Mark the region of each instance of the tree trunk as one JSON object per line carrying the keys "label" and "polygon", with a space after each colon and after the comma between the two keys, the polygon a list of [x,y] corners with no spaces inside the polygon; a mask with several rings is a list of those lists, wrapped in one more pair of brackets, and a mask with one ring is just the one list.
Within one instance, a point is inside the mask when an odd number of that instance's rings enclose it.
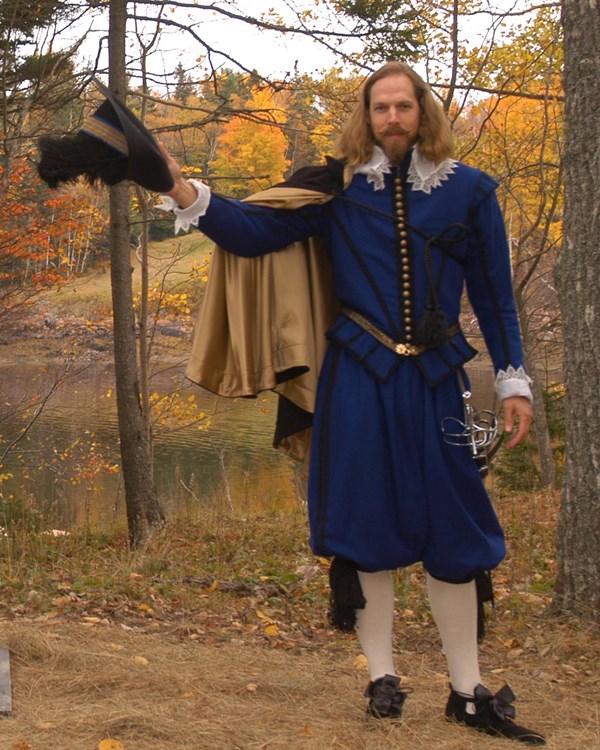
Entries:
{"label": "tree trunk", "polygon": [[[111,231],[110,236],[111,276],[114,328],[114,357],[120,445],[130,543],[135,547],[143,541],[149,528],[163,521],[164,516],[158,500],[154,484],[149,442],[143,419],[138,378],[136,336],[132,283],[132,270],[130,258],[129,187],[124,182],[110,188]],[[127,0],[111,0],[109,40],[110,59],[109,68],[111,89],[123,98],[126,90],[125,61],[125,35],[127,15]]]}
{"label": "tree trunk", "polygon": [[530,323],[523,296],[518,289],[515,294],[519,313],[523,338],[525,366],[533,381],[532,386],[534,422],[535,435],[540,463],[540,480],[543,487],[554,487],[556,483],[556,468],[554,459],[545,403],[541,381],[533,352],[533,343],[531,339]]}
{"label": "tree trunk", "polygon": [[598,106],[600,99],[600,3],[595,0],[563,0],[562,19],[565,37],[565,61],[564,78],[566,98],[565,110],[566,136],[564,155],[565,192],[564,243],[556,268],[556,279],[563,319],[565,359],[567,450],[565,481],[557,540],[558,576],[555,592],[555,604],[561,611],[591,618],[597,617],[600,607],[600,365],[598,345],[600,325],[600,122]]}

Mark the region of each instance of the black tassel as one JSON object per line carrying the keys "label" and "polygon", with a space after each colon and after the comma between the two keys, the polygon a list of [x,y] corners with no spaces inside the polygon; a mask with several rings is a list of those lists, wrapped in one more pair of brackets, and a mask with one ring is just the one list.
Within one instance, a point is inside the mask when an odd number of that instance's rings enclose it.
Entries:
{"label": "black tassel", "polygon": [[356,624],[356,609],[363,609],[366,604],[355,564],[346,560],[334,558],[331,564],[329,573],[330,587],[330,608],[328,614],[330,624],[335,628],[344,632],[352,632]]}
{"label": "black tassel", "polygon": [[39,176],[53,189],[64,183],[74,182],[83,175],[91,185],[99,181],[109,185],[115,184],[127,178],[128,158],[97,139],[81,134],[57,138],[45,136],[38,140],[41,158],[37,166]]}
{"label": "black tassel", "polygon": [[489,602],[494,608],[494,596],[491,572],[487,571],[479,574],[475,577],[477,597],[477,608],[478,612],[477,623],[477,632],[478,642],[482,642],[485,635],[485,614],[484,603]]}
{"label": "black tassel", "polygon": [[449,341],[449,327],[447,318],[443,309],[438,305],[432,304],[428,304],[415,332],[414,341],[415,345],[431,348],[444,345]]}

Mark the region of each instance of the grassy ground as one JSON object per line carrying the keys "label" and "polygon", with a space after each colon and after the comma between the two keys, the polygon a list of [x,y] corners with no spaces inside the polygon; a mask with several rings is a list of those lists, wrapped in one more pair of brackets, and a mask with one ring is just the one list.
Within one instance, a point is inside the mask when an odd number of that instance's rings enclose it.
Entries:
{"label": "grassy ground", "polygon": [[[369,678],[355,637],[332,632],[327,621],[327,565],[307,552],[305,509],[254,515],[224,509],[224,503],[214,502],[209,512],[191,508],[187,518],[158,531],[144,548],[130,553],[122,531],[56,537],[33,530],[25,514],[0,541],[3,587],[0,614],[0,645],[12,650],[14,715],[0,720],[3,750],[91,750],[110,737],[127,750],[198,750],[202,748],[308,748],[435,748],[461,750],[508,747],[508,741],[487,738],[442,720],[447,684],[444,662],[426,602],[422,570],[416,567],[398,574],[395,637],[397,668],[413,689],[401,726],[366,724],[362,694]],[[488,633],[481,649],[483,673],[490,689],[508,682],[517,696],[521,722],[547,734],[550,748],[580,750],[600,749],[600,724],[597,695],[600,682],[600,638],[590,623],[560,621],[550,609],[554,566],[553,536],[558,499],[552,492],[499,500],[499,511],[507,531],[511,554],[495,575],[497,607],[488,617]]]}

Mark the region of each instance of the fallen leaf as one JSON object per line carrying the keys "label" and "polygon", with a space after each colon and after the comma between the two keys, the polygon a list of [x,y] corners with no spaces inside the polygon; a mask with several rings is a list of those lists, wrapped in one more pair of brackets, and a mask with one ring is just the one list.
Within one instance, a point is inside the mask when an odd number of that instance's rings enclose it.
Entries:
{"label": "fallen leaf", "polygon": [[274,624],[275,622],[273,619],[265,614],[260,610],[256,610],[256,614],[258,618],[262,620],[262,621],[270,624]]}
{"label": "fallen leaf", "polygon": [[52,605],[61,609],[67,606],[72,601],[70,596],[66,595],[58,597],[51,600]]}
{"label": "fallen leaf", "polygon": [[354,659],[353,663],[354,667],[358,669],[364,670],[368,669],[368,664],[365,654],[360,654]]}
{"label": "fallen leaf", "polygon": [[133,659],[134,663],[139,666],[144,666],[144,667],[149,665],[149,660],[142,656],[135,656]]}
{"label": "fallen leaf", "polygon": [[571,665],[564,662],[561,666],[564,672],[568,674],[575,675],[579,673],[579,670]]}
{"label": "fallen leaf", "polygon": [[258,685],[254,683],[248,683],[246,686],[246,690],[249,692],[256,692],[258,689]]}
{"label": "fallen leaf", "polygon": [[268,624],[265,628],[265,633],[269,636],[275,636],[279,634],[279,629],[277,625],[275,624]]}
{"label": "fallen leaf", "polygon": [[307,724],[307,725],[304,726],[303,734],[306,736],[310,737],[313,736],[313,731],[311,726]]}
{"label": "fallen leaf", "polygon": [[114,739],[106,739],[99,742],[98,750],[125,750],[125,745],[118,740]]}

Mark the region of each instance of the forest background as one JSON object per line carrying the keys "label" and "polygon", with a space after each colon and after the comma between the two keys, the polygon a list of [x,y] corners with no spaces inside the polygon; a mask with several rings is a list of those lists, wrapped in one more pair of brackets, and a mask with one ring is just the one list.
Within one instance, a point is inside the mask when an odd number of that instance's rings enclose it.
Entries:
{"label": "forest background", "polygon": [[[535,426],[531,442],[516,451],[498,453],[491,484],[515,551],[498,580],[499,612],[489,658],[499,646],[506,659],[500,674],[523,662],[558,699],[575,691],[582,701],[574,710],[574,728],[556,737],[556,747],[589,747],[599,743],[598,719],[584,693],[598,682],[596,642],[593,635],[598,600],[580,591],[565,608],[555,540],[566,449],[562,316],[553,275],[563,242],[565,105],[561,3],[510,2],[497,9],[485,1],[284,3],[259,15],[250,2],[184,3],[0,3],[3,141],[0,246],[0,335],[4,346],[32,349],[32,341],[56,341],[56,330],[70,331],[58,354],[64,369],[48,389],[20,402],[4,402],[0,425],[17,416],[22,425],[17,435],[0,437],[0,491],[6,576],[4,607],[9,620],[77,621],[93,628],[114,623],[148,633],[164,627],[185,644],[246,641],[303,653],[328,648],[333,662],[352,648],[348,642],[334,643],[322,616],[326,610],[326,561],[311,561],[303,547],[304,526],[302,501],[291,515],[268,511],[250,517],[228,497],[189,506],[187,519],[168,518],[150,482],[125,530],[74,529],[62,538],[43,534],[53,523],[25,480],[13,489],[28,431],[59,388],[68,386],[68,373],[88,365],[90,344],[111,325],[111,301],[98,297],[77,310],[68,294],[69,284],[111,269],[115,321],[122,295],[115,302],[114,251],[111,238],[115,197],[81,182],[51,193],[36,176],[37,137],[74,131],[102,101],[91,77],[117,80],[110,51],[119,5],[126,23],[124,67],[128,104],[186,168],[220,192],[239,198],[278,181],[303,165],[321,162],[334,148],[336,134],[351,109],[365,74],[386,59],[404,59],[416,65],[441,101],[454,127],[458,158],[493,174],[499,181],[498,194],[507,223],[527,365],[534,382]],[[210,247],[173,239],[173,222],[158,209],[159,198],[136,188],[117,199],[127,210],[127,267],[139,263],[141,282],[130,302],[136,336],[134,359],[146,442],[142,448],[152,466],[152,430],[207,421],[195,400],[152,392],[152,373],[167,353],[157,345],[160,325],[188,331],[209,273]],[[253,64],[253,48],[214,38],[214,21],[243,24],[254,34],[276,34],[283,46],[300,37],[304,54],[273,74]],[[409,571],[397,576],[400,616],[410,638],[398,648],[413,658],[428,651],[432,635],[419,572]],[[40,679],[34,661],[46,666],[63,658],[61,637],[10,631],[8,636],[25,672]],[[101,482],[103,474],[126,470],[96,453],[92,444],[79,444],[76,455],[52,457],[64,467],[60,482]],[[113,716],[102,724],[84,716],[70,743],[77,748],[81,737],[121,736],[131,748],[137,719]],[[211,746],[279,747],[272,734],[234,724],[220,740],[211,714]],[[337,746],[332,736],[294,717],[284,746]],[[196,747],[193,731],[175,742],[172,722],[159,747]],[[346,726],[345,746],[368,747],[364,734]],[[480,334],[466,304],[462,323],[475,343]],[[31,747],[32,736],[16,723],[14,747]],[[41,736],[62,728],[50,718],[36,722]],[[259,681],[249,677],[243,695],[253,700]],[[145,724],[161,737],[165,717]],[[352,682],[361,662],[350,661],[346,681]],[[317,49],[326,49],[328,66],[319,70]],[[417,680],[443,669],[427,664]],[[552,670],[529,664],[548,657]],[[600,552],[590,548],[583,568]],[[187,692],[179,681],[173,700]],[[124,349],[115,333],[115,356]]]}

